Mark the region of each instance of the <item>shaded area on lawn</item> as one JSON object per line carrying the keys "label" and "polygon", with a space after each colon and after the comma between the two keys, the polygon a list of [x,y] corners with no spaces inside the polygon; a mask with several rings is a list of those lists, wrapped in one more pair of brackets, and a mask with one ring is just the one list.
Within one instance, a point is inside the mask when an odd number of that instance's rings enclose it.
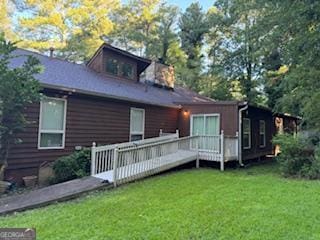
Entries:
{"label": "shaded area on lawn", "polygon": [[0,218],[0,227],[36,227],[39,239],[320,239],[320,227],[317,223],[320,219],[320,211],[318,207],[320,200],[320,181],[313,181],[286,179],[279,177],[275,163],[252,167],[245,169],[236,169],[223,172],[213,169],[186,170],[159,176],[123,186],[111,191],[99,192],[75,201],[53,205],[42,209],[34,210],[8,217]]}

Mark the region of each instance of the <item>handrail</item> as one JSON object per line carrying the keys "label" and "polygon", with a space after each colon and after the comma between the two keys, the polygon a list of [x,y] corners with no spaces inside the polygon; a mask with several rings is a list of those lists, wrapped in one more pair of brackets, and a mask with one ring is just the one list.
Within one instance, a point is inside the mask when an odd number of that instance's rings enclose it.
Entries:
{"label": "handrail", "polygon": [[142,148],[156,146],[162,144],[166,144],[170,143],[177,142],[187,139],[197,138],[197,136],[185,136],[187,137],[182,137],[177,139],[173,139],[166,141],[160,142],[156,142],[148,144],[139,145],[133,146],[131,146],[125,149],[119,149],[119,152],[122,152],[133,149],[140,149]]}
{"label": "handrail", "polygon": [[96,145],[96,149],[97,151],[101,150],[105,150],[112,149],[117,147],[120,148],[124,148],[138,145],[142,145],[155,142],[163,141],[168,140],[173,138],[177,138],[179,137],[176,132],[172,134],[158,137],[144,139],[142,140],[134,141],[130,142],[118,143],[109,145],[97,146]]}

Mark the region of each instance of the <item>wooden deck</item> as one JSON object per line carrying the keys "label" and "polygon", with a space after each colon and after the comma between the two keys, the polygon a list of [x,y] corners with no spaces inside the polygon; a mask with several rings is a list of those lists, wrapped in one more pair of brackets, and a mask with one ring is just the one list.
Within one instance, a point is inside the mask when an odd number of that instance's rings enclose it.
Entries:
{"label": "wooden deck", "polygon": [[[197,152],[193,151],[185,150],[178,150],[177,152],[167,155],[135,163],[126,165],[117,169],[118,173],[117,174],[118,178],[116,179],[120,181],[125,179],[141,177],[160,172],[180,165],[192,161],[196,160],[198,156]],[[94,177],[98,178],[112,182],[114,181],[114,169],[94,175]]]}

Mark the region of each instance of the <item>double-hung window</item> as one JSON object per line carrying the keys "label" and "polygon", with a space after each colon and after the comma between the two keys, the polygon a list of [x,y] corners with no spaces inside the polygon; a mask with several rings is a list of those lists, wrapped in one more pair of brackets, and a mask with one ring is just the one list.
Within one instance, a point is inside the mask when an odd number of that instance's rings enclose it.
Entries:
{"label": "double-hung window", "polygon": [[144,139],[144,133],[145,117],[145,113],[144,109],[135,108],[131,108],[130,115],[130,141],[135,141]]}
{"label": "double-hung window", "polygon": [[243,118],[243,148],[246,149],[250,149],[251,147],[251,122],[249,118]]}
{"label": "double-hung window", "polygon": [[44,97],[46,98],[41,100],[40,105],[39,133],[38,142],[38,149],[63,149],[65,144],[65,136],[66,114],[66,99]]}
{"label": "double-hung window", "polygon": [[259,123],[259,137],[260,147],[265,147],[266,145],[266,124],[264,120],[260,120]]}

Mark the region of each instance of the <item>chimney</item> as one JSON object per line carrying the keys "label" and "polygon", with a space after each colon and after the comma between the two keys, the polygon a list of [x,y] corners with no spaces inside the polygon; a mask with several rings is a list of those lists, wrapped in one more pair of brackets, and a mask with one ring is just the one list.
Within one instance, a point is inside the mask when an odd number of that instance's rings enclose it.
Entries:
{"label": "chimney", "polygon": [[53,58],[54,52],[55,49],[52,47],[49,48],[50,53],[50,57]]}
{"label": "chimney", "polygon": [[164,64],[154,61],[152,61],[152,62],[146,70],[145,73],[144,80],[150,82],[151,82],[156,85],[166,87],[172,89],[174,88],[175,77],[174,68],[172,65],[168,65]]}

